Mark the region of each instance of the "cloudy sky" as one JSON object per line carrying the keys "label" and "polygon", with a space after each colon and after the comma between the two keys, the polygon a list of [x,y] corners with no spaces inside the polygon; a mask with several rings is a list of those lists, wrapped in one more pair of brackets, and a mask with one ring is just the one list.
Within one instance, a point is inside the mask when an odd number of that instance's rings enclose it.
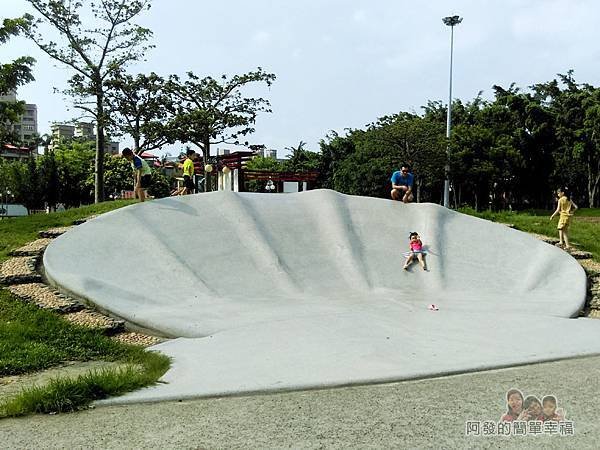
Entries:
{"label": "cloudy sky", "polygon": [[[154,71],[162,75],[183,74],[190,69],[201,76],[243,73],[260,66],[278,76],[272,88],[253,89],[251,93],[271,99],[273,113],[258,117],[256,132],[249,140],[280,150],[306,140],[308,149],[318,150],[318,143],[331,129],[343,133],[345,128],[361,127],[383,115],[403,111],[418,111],[429,100],[447,100],[448,90],[450,31],[441,21],[442,17],[457,14],[465,19],[455,30],[454,77],[454,96],[468,102],[481,90],[489,98],[494,84],[506,86],[513,82],[522,87],[552,79],[558,74],[574,68],[576,81],[600,85],[600,53],[598,25],[600,2],[589,0],[433,0],[425,2],[398,0],[305,0],[296,2],[268,0],[153,0],[152,9],[139,18],[138,23],[152,29],[155,48],[148,53],[146,61],[130,65],[130,73]],[[17,38],[0,47],[0,63],[24,54],[36,57],[35,82],[21,88],[19,98],[38,105],[39,132],[48,132],[50,123],[76,117],[68,101],[53,88],[64,88],[71,72],[52,61],[24,39]],[[31,10],[25,0],[0,0],[2,17],[15,17]],[[168,149],[174,154],[181,146]],[[125,139],[122,146],[131,144]]]}

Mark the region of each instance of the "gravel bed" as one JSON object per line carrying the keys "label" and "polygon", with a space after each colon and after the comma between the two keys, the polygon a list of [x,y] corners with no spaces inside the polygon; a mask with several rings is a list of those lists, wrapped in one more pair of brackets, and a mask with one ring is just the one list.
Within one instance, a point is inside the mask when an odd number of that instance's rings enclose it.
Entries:
{"label": "gravel bed", "polygon": [[566,251],[574,258],[579,260],[584,259],[591,259],[593,255],[590,252],[578,250],[564,250]]}
{"label": "gravel bed", "polygon": [[124,321],[114,319],[94,311],[88,309],[65,314],[63,317],[67,320],[74,324],[94,329],[102,330],[104,334],[111,335],[118,333],[124,329]]}
{"label": "gravel bed", "polygon": [[59,227],[41,231],[37,234],[42,238],[55,238],[63,234],[73,227],[69,226],[66,226],[68,227]]}
{"label": "gravel bed", "polygon": [[589,292],[588,297],[588,304],[589,308],[594,309],[600,309],[600,274],[592,274],[594,275],[588,273]]}
{"label": "gravel bed", "polygon": [[51,239],[47,238],[41,238],[29,243],[24,246],[17,249],[11,252],[11,256],[38,256],[42,254],[51,241]]}
{"label": "gravel bed", "polygon": [[40,308],[47,309],[62,313],[72,312],[82,309],[83,306],[77,302],[63,295],[41,283],[29,283],[10,286],[8,290],[15,295],[20,298],[34,304]]}
{"label": "gravel bed", "polygon": [[0,283],[7,284],[14,284],[34,282],[41,280],[41,276],[36,271],[36,267],[37,257],[29,256],[27,257],[16,257],[6,260],[0,267]]}
{"label": "gravel bed", "polygon": [[146,347],[153,346],[163,341],[159,338],[140,333],[126,331],[112,336],[112,339],[124,344],[135,345]]}
{"label": "gravel bed", "polygon": [[85,218],[79,219],[77,219],[73,221],[73,225],[79,225],[98,217],[97,215],[92,215]]}
{"label": "gravel bed", "polygon": [[559,241],[557,238],[544,235],[542,235],[534,233],[530,233],[532,236],[540,240],[549,244],[554,245],[558,243]]}
{"label": "gravel bed", "polygon": [[600,263],[591,259],[586,259],[588,260],[580,260],[579,262],[580,264],[584,269],[588,275],[589,276],[596,276],[600,275]]}

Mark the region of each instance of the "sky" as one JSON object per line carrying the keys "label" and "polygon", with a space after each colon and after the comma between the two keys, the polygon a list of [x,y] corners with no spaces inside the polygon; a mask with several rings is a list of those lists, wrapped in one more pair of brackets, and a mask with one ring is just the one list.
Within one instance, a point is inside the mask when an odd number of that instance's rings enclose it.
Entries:
{"label": "sky", "polygon": [[[284,149],[306,141],[306,149],[318,151],[320,142],[332,130],[343,135],[347,128],[361,128],[382,116],[405,111],[420,113],[429,100],[448,101],[450,44],[450,29],[441,22],[444,16],[459,15],[465,20],[454,29],[453,97],[469,102],[483,90],[483,98],[491,98],[493,85],[509,86],[513,82],[524,89],[535,83],[548,81],[573,68],[576,81],[600,86],[600,53],[598,25],[600,2],[589,0],[431,0],[424,2],[401,0],[305,0],[296,2],[268,0],[153,0],[151,9],[138,17],[137,23],[154,31],[151,43],[156,46],[146,54],[146,60],[128,65],[129,73],[185,74],[189,70],[202,77],[241,74],[260,67],[277,75],[274,85],[249,88],[247,94],[270,99],[273,113],[259,115],[249,142],[277,149],[279,158],[288,153]],[[54,90],[64,88],[73,71],[57,64],[24,38],[15,38],[0,46],[0,64],[28,54],[38,59],[33,71],[37,80],[19,89],[18,98],[37,105],[39,134],[49,132],[51,122],[70,120],[77,116],[70,100]],[[16,17],[33,10],[25,0],[0,0],[2,17]],[[183,145],[174,145],[155,153],[177,154]],[[120,147],[131,146],[131,141],[123,137]],[[221,143],[219,148],[233,148]]]}

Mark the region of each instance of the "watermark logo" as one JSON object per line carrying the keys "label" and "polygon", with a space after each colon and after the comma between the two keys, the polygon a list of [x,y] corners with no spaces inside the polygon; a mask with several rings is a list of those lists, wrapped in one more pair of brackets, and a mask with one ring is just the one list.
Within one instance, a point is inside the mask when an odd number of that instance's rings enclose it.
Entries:
{"label": "watermark logo", "polygon": [[492,420],[466,420],[465,425],[465,435],[470,436],[534,436],[545,435],[572,436],[576,433],[573,420],[567,420],[564,408],[559,408],[556,396],[552,395],[543,396],[541,401],[535,394],[524,397],[521,391],[517,389],[510,389],[506,394],[506,410],[498,421]]}

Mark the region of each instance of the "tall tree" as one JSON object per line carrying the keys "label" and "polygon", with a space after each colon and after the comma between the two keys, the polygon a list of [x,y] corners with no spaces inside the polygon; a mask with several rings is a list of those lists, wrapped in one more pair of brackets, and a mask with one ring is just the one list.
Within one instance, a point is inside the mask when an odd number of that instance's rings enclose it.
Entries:
{"label": "tall tree", "polygon": [[93,181],[91,187],[87,182],[90,176],[93,178],[93,170],[95,154],[94,143],[89,141],[85,142],[79,142],[75,140],[61,143],[54,151],[57,163],[59,176],[59,201],[69,207],[71,206],[76,207],[82,204],[88,204],[93,198]]}
{"label": "tall tree", "polygon": [[299,172],[311,170],[318,170],[321,164],[321,154],[310,151],[305,148],[307,142],[300,141],[297,147],[285,147],[290,153],[283,165],[283,169],[286,171],[295,172]]}
{"label": "tall tree", "polygon": [[[131,23],[134,18],[150,7],[150,0],[27,0],[41,17],[37,19],[30,15],[23,16],[30,26],[27,34],[37,46],[52,58],[67,66],[75,72],[69,81],[69,87],[65,92],[75,98],[75,106],[90,114],[95,120],[97,125],[96,142],[94,201],[99,203],[104,198],[103,184],[105,141],[105,129],[108,122],[105,109],[105,99],[106,87],[104,83],[113,72],[123,67],[128,63],[142,58],[149,47],[146,43],[152,33],[149,29]],[[48,26],[58,33],[61,42],[57,43],[49,38],[44,25]],[[86,19],[90,21],[89,25],[85,24]]]}
{"label": "tall tree", "polygon": [[165,80],[153,72],[149,75],[141,74],[134,76],[118,71],[104,84],[109,88],[106,97],[111,113],[111,121],[116,129],[122,134],[129,134],[134,140],[134,153],[139,154],[145,151],[159,148],[170,141],[170,134],[168,130],[171,106],[171,96],[165,93],[164,86]]}
{"label": "tall tree", "polygon": [[582,103],[585,109],[584,124],[584,129],[589,141],[589,147],[584,155],[587,172],[587,183],[589,203],[590,208],[598,205],[597,199],[600,186],[600,88],[595,88],[588,98]]}
{"label": "tall tree", "polygon": [[36,161],[32,156],[27,160],[26,169],[21,174],[21,178],[18,183],[19,188],[18,195],[29,212],[34,209],[39,209],[42,205],[42,188],[40,182],[40,172],[37,166]]}
{"label": "tall tree", "polygon": [[[32,57],[23,56],[18,58],[11,62],[7,63],[0,62],[0,96],[2,96],[16,92],[18,87],[34,80],[32,72],[32,67],[35,61]],[[17,137],[12,129],[12,125],[18,122],[24,111],[24,102],[4,101],[0,101],[0,146],[8,142],[13,143],[17,143]],[[28,20],[21,18],[13,19],[5,18],[0,27],[0,44],[4,44],[13,36],[18,35],[26,30],[28,25]]]}
{"label": "tall tree", "polygon": [[600,150],[598,139],[598,131],[600,131],[600,117],[598,110],[600,99],[597,93],[598,89],[588,84],[580,84],[575,81],[572,69],[565,74],[558,74],[559,80],[553,80],[549,82],[537,84],[532,87],[537,97],[541,99],[554,117],[557,145],[554,153],[555,165],[555,170],[552,176],[555,182],[568,187],[577,195],[585,196],[590,207],[595,206],[598,186],[600,182]]}
{"label": "tall tree", "polygon": [[[269,100],[261,98],[255,98],[243,97],[241,91],[247,84],[264,82],[269,87],[275,79],[275,75],[263,71],[260,67],[255,71],[229,78],[224,74],[219,81],[210,77],[200,78],[191,72],[187,72],[187,79],[181,82],[178,76],[174,75],[169,76],[168,91],[173,95],[175,102],[173,109],[174,116],[173,125],[174,129],[172,137],[182,142],[191,142],[201,149],[205,163],[209,161],[211,145],[221,143],[238,144],[240,138],[254,132],[254,126],[258,112],[271,112]],[[211,183],[205,183],[206,190]]]}
{"label": "tall tree", "polygon": [[42,193],[42,198],[50,209],[55,209],[58,202],[60,188],[58,168],[55,156],[54,150],[48,150],[39,160],[39,165]]}
{"label": "tall tree", "polygon": [[401,164],[410,164],[415,175],[416,193],[417,201],[420,201],[421,189],[424,184],[431,185],[442,179],[444,165],[446,160],[445,151],[444,130],[441,124],[414,114],[406,113],[400,113],[395,115],[385,116],[368,126],[366,133],[360,136],[366,147],[366,140],[374,156],[380,155],[387,159],[389,165],[399,170]]}
{"label": "tall tree", "polygon": [[333,181],[340,164],[343,160],[355,152],[355,145],[352,139],[347,136],[341,137],[336,131],[330,131],[325,138],[319,142],[321,156],[320,160],[318,184],[324,188],[331,189],[335,189]]}

